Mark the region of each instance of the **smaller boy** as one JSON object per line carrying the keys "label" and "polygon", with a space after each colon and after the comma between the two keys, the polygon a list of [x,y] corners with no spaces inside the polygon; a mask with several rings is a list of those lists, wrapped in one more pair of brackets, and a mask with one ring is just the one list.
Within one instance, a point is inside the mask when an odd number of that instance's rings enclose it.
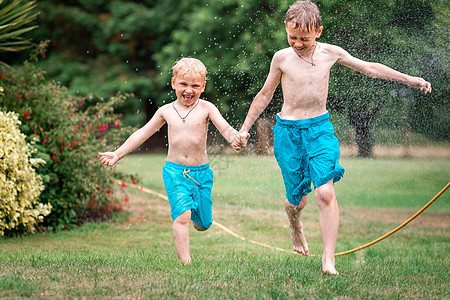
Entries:
{"label": "smaller boy", "polygon": [[180,262],[184,264],[190,263],[191,259],[189,249],[189,220],[193,221],[194,228],[200,231],[207,230],[212,224],[212,202],[211,193],[213,182],[213,173],[209,166],[206,147],[209,119],[229,143],[237,133],[222,116],[217,108],[211,103],[199,98],[205,88],[207,69],[200,60],[193,58],[182,58],[176,62],[173,68],[172,87],[175,91],[177,99],[173,102],[160,107],[149,122],[130,136],[116,151],[99,153],[101,163],[112,166],[119,160],[143,143],[162,127],[166,122],[168,126],[168,151],[167,160],[162,173],[164,183],[171,207],[171,216],[173,220],[173,236],[175,248]]}

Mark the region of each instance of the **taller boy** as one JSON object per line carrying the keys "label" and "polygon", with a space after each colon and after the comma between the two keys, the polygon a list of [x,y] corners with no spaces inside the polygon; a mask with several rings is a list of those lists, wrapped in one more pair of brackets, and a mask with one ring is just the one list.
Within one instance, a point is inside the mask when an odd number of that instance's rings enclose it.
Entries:
{"label": "taller boy", "polygon": [[274,152],[282,173],[286,191],[285,209],[289,219],[291,231],[291,242],[295,251],[303,255],[308,255],[309,251],[299,214],[308,201],[307,195],[311,190],[311,181],[315,188],[315,198],[319,208],[319,222],[323,245],[322,268],[324,273],[337,274],[334,257],[339,221],[339,212],[333,184],[343,176],[344,170],[338,163],[340,155],[339,143],[334,134],[334,129],[329,120],[329,114],[326,107],[330,69],[336,62],[371,77],[400,82],[414,88],[420,89],[426,93],[431,92],[431,84],[423,79],[401,73],[381,64],[363,61],[354,57],[338,46],[316,42],[323,30],[319,9],[315,4],[309,1],[298,1],[291,6],[286,14],[285,25],[289,47],[278,51],[274,54],[266,82],[253,101],[240,132],[242,137],[234,142],[234,147],[245,146],[247,133],[256,120],[270,102],[277,87],[281,80],[283,95],[283,104],[281,112],[276,116],[277,122],[274,128]]}

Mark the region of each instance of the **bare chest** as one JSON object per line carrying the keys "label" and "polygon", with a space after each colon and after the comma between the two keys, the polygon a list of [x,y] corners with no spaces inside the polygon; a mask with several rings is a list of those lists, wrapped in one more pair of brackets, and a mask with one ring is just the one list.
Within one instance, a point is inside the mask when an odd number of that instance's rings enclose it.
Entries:
{"label": "bare chest", "polygon": [[317,58],[314,61],[314,65],[303,60],[299,56],[293,55],[285,60],[280,66],[282,74],[281,82],[283,86],[292,87],[290,86],[305,87],[310,87],[320,85],[328,84],[330,69],[333,64],[327,61]]}

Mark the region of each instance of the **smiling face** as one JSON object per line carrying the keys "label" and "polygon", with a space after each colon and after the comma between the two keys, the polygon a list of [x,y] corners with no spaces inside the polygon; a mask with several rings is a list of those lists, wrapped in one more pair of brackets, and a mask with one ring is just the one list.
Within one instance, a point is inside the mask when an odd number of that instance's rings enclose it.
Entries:
{"label": "smiling face", "polygon": [[303,27],[296,27],[293,22],[287,22],[285,24],[288,42],[289,44],[294,50],[297,55],[301,55],[306,56],[314,50],[316,42],[316,38],[319,38],[322,32],[323,26],[320,27],[317,32],[311,31]]}
{"label": "smiling face", "polygon": [[188,73],[182,74],[172,77],[172,87],[175,91],[177,98],[177,102],[181,105],[189,107],[196,103],[205,88],[206,82],[204,78],[199,74],[190,72]]}

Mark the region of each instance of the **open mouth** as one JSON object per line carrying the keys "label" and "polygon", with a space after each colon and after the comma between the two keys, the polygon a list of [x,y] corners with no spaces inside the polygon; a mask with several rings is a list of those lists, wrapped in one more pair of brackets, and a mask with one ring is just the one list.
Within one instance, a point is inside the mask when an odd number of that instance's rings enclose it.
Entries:
{"label": "open mouth", "polygon": [[184,100],[188,101],[192,101],[194,97],[193,95],[183,95]]}

